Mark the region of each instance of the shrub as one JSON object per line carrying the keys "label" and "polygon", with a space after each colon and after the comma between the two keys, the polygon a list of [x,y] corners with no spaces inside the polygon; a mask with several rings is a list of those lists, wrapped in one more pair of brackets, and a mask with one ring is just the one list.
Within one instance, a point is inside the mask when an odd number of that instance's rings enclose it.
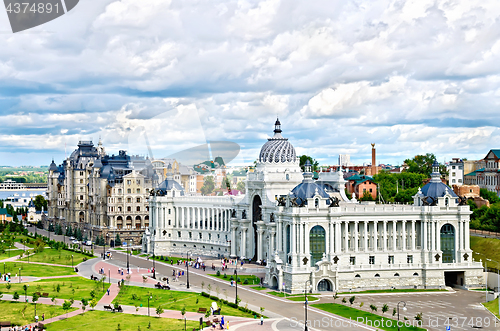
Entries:
{"label": "shrub", "polygon": [[342,303],[346,303],[347,301],[345,297],[342,299]]}
{"label": "shrub", "polygon": [[217,270],[216,275],[219,277],[221,274],[219,270]]}
{"label": "shrub", "polygon": [[231,274],[230,279],[232,282],[234,279],[234,278]]}
{"label": "shrub", "polygon": [[247,285],[249,283],[248,280],[249,279],[245,279],[243,283],[243,284]]}
{"label": "shrub", "polygon": [[223,278],[226,279],[227,279],[227,275],[228,274],[224,273]]}

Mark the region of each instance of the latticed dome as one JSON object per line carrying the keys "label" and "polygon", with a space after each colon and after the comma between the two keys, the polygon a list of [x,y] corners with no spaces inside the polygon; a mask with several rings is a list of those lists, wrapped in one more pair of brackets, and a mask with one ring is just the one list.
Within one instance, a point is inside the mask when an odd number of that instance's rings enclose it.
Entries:
{"label": "latticed dome", "polygon": [[268,142],[265,143],[261,149],[259,159],[260,162],[277,163],[294,162],[296,159],[296,153],[293,145],[289,142],[287,138],[283,138],[281,134],[281,124],[278,118],[275,124],[274,136],[268,139]]}

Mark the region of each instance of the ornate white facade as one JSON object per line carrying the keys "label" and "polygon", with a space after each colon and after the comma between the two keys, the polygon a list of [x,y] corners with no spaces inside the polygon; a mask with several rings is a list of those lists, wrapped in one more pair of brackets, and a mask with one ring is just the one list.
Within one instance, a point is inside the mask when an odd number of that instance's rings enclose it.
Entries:
{"label": "ornate white facade", "polygon": [[145,250],[155,250],[155,254],[185,253],[191,250],[192,254],[229,256],[267,262],[265,283],[269,286],[295,293],[303,291],[306,281],[310,281],[314,291],[344,291],[377,288],[436,288],[449,284],[469,286],[483,284],[481,263],[473,262],[469,242],[469,207],[444,184],[440,181],[437,163],[430,182],[415,195],[413,205],[398,205],[363,203],[347,199],[344,192],[345,184],[342,173],[321,173],[318,181],[314,181],[308,163],[303,174],[293,147],[281,134],[280,122],[275,123],[275,135],[263,146],[255,170],[247,175],[245,196],[239,201],[229,197],[186,197],[166,181],[163,189],[150,199],[152,224],[145,236]]}

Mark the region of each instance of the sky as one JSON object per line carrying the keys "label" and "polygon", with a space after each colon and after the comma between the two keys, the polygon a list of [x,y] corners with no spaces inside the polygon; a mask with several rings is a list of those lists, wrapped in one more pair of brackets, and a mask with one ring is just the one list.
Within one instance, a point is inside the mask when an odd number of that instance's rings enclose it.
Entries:
{"label": "sky", "polygon": [[75,149],[79,140],[102,140],[107,152],[117,154],[121,148],[132,154],[147,155],[149,146],[154,157],[165,157],[213,141],[227,141],[239,144],[241,151],[230,165],[252,164],[266,140],[271,136],[277,115],[282,123],[283,134],[295,147],[298,155],[308,154],[323,164],[337,164],[339,154],[350,154],[353,164],[371,163],[371,143],[376,143],[378,163],[399,164],[417,154],[434,153],[440,162],[456,157],[475,159],[483,158],[499,139],[500,65],[500,1],[333,1],[304,1],[102,0],[81,0],[72,11],[46,24],[18,33],[12,33],[6,11],[0,11],[0,165],[48,165],[53,157],[58,164]]}

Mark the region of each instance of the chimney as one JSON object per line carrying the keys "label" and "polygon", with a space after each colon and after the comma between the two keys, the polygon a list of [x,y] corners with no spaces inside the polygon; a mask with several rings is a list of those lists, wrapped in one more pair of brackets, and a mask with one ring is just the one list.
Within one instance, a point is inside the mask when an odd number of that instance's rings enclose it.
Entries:
{"label": "chimney", "polygon": [[377,174],[376,156],[375,142],[371,144],[372,148],[372,164],[371,168],[372,176],[376,174]]}

